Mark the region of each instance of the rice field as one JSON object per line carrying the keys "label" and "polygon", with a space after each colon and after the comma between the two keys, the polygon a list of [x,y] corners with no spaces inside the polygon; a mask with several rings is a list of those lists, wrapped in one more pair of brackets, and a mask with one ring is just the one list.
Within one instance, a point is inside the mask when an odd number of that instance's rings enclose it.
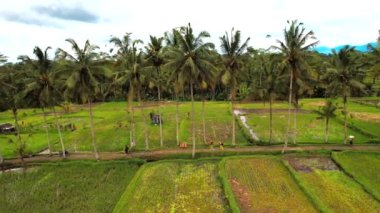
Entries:
{"label": "rice field", "polygon": [[113,212],[228,212],[228,206],[225,199],[217,177],[217,162],[208,160],[192,161],[180,161],[167,161],[148,164],[142,168],[128,187],[115,208]]}
{"label": "rice field", "polygon": [[261,157],[226,158],[222,161],[220,166],[225,167],[226,175],[236,198],[239,207],[242,212],[317,212],[313,205],[304,194],[283,164],[279,158],[268,156],[263,156]]}

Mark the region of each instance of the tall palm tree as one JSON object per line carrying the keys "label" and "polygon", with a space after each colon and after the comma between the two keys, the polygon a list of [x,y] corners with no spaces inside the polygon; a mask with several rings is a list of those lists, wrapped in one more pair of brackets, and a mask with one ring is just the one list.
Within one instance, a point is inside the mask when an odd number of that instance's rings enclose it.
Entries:
{"label": "tall palm tree", "polygon": [[242,66],[242,56],[248,46],[248,43],[250,39],[249,37],[242,43],[240,31],[238,30],[235,32],[233,27],[229,36],[227,32],[221,38],[220,36],[222,54],[223,52],[222,58],[225,69],[222,73],[224,75],[225,83],[229,84],[230,90],[230,100],[232,120],[232,143],[233,147],[236,144],[235,139],[235,119],[234,108],[233,104],[236,96],[236,92],[238,85],[238,76]]}
{"label": "tall palm tree", "polygon": [[135,91],[137,96],[138,101],[140,108],[144,126],[145,148],[147,151],[149,148],[149,141],[148,130],[147,119],[146,115],[144,111],[144,108],[141,96],[142,91],[142,87],[144,79],[144,69],[143,71],[144,59],[143,52],[138,50],[137,47],[138,43],[139,44],[143,42],[140,40],[134,40],[132,43],[131,51],[128,57],[128,61],[127,64],[130,74],[133,91]]}
{"label": "tall palm tree", "polygon": [[[168,83],[173,85],[176,101],[176,143],[178,147],[180,145],[179,136],[179,95],[180,93],[183,89],[183,83],[179,77],[178,73],[175,74],[170,76]],[[166,45],[164,48],[163,53],[164,51],[164,56],[166,56],[166,52],[170,52],[170,49],[177,48],[179,48],[179,44],[177,39],[175,35],[177,30],[178,29],[172,29],[172,32],[165,32],[164,37],[164,38]]]}
{"label": "tall palm tree", "polygon": [[[379,36],[377,40],[377,46],[374,46],[370,44],[368,44],[367,48],[369,51],[369,58],[370,68],[369,72],[372,78],[373,84],[375,84],[376,79],[378,79],[380,75],[380,35]],[[380,34],[380,30],[379,29],[379,34]]]}
{"label": "tall palm tree", "polygon": [[205,77],[211,75],[206,73],[210,72],[208,71],[215,69],[213,65],[210,61],[209,54],[210,50],[214,48],[213,44],[208,42],[204,43],[202,39],[210,37],[209,33],[205,31],[200,32],[197,37],[193,34],[193,30],[190,23],[186,26],[181,27],[179,31],[173,31],[176,38],[178,42],[178,46],[171,48],[167,53],[168,61],[169,62],[165,65],[173,69],[173,76],[178,76],[183,82],[187,82],[189,84],[191,97],[192,109],[191,117],[192,121],[192,141],[193,145],[192,150],[192,157],[195,158],[195,119],[194,96],[194,88],[199,78],[203,78],[204,81],[206,81]]}
{"label": "tall palm tree", "polygon": [[126,33],[122,39],[115,37],[110,38],[110,42],[114,44],[117,49],[117,57],[122,71],[116,73],[116,80],[118,83],[123,85],[128,84],[129,89],[128,94],[128,102],[129,110],[131,113],[131,130],[130,134],[131,142],[130,144],[132,148],[136,146],[136,140],[135,127],[134,114],[133,99],[137,96],[140,107],[144,125],[145,145],[145,149],[148,150],[149,148],[149,142],[147,122],[146,116],[144,112],[144,108],[141,101],[141,90],[143,78],[143,67],[144,60],[142,51],[138,51],[137,46],[143,42],[140,40],[132,40],[130,36],[132,33]]}
{"label": "tall palm tree", "polygon": [[264,54],[265,55],[259,55],[261,73],[263,80],[257,89],[263,96],[264,99],[269,98],[269,113],[270,125],[269,144],[273,143],[273,112],[272,107],[274,99],[282,87],[284,78],[285,76],[281,74],[282,70],[281,71],[280,60],[279,55],[273,54],[268,55]]}
{"label": "tall palm tree", "polygon": [[0,54],[0,64],[7,62],[7,57],[1,53]]}
{"label": "tall palm tree", "polygon": [[1,100],[6,107],[6,108],[11,110],[14,119],[16,135],[18,145],[17,152],[24,167],[25,166],[24,161],[24,153],[26,145],[24,139],[22,141],[18,115],[18,110],[20,107],[22,99],[20,95],[23,85],[22,81],[24,73],[11,65],[0,73],[0,79],[2,83],[2,96]]}
{"label": "tall palm tree", "polygon": [[[135,133],[134,110],[133,104],[134,94],[134,85],[132,82],[133,77],[131,72],[128,68],[128,58],[130,54],[131,50],[132,41],[131,37],[131,33],[127,33],[121,38],[113,36],[108,42],[113,43],[117,51],[117,56],[116,54],[117,61],[116,63],[118,68],[121,70],[115,73],[115,83],[120,86],[124,85],[128,86],[128,93],[127,97],[128,105],[128,111],[130,114],[130,126],[131,124],[130,133],[130,143],[131,149],[136,143]],[[113,50],[111,48],[111,53]]]}
{"label": "tall palm tree", "polygon": [[49,153],[50,155],[52,150],[51,146],[49,133],[45,110],[48,106],[53,108],[54,116],[61,146],[62,150],[62,154],[63,158],[66,158],[65,149],[62,136],[60,124],[55,110],[56,98],[59,94],[54,85],[56,84],[55,79],[55,74],[52,70],[53,62],[49,59],[48,54],[48,50],[52,48],[48,47],[43,52],[39,47],[35,47],[33,51],[34,55],[36,56],[36,60],[34,60],[25,55],[18,58],[33,68],[30,72],[27,72],[27,77],[26,81],[27,83],[23,92],[23,96],[29,96],[37,99],[38,104],[42,110],[46,133]]}
{"label": "tall palm tree", "polygon": [[98,62],[98,54],[95,52],[98,47],[92,44],[87,40],[82,50],[75,41],[76,40],[70,39],[65,39],[71,46],[74,53],[73,55],[64,50],[59,48],[56,53],[58,58],[65,59],[69,60],[63,66],[64,69],[69,75],[66,82],[67,91],[76,94],[80,99],[83,104],[88,102],[89,108],[90,124],[91,130],[92,144],[96,159],[99,160],[99,155],[96,144],[96,136],[93,118],[93,111],[92,106],[98,87],[99,83],[99,79],[105,76],[109,76],[109,72]]}
{"label": "tall palm tree", "polygon": [[323,78],[328,83],[327,88],[328,93],[332,95],[341,95],[343,99],[344,128],[344,143],[348,142],[347,141],[348,130],[347,127],[347,117],[348,113],[347,108],[347,103],[348,99],[351,95],[354,90],[360,90],[364,93],[365,85],[360,82],[364,76],[364,72],[360,68],[360,64],[358,64],[358,55],[354,54],[355,50],[354,47],[350,47],[347,45],[338,52],[333,49],[332,62],[332,68],[328,69],[327,72]]}
{"label": "tall palm tree", "polygon": [[317,114],[320,114],[324,119],[325,117],[325,137],[324,142],[327,143],[328,143],[329,131],[329,122],[331,118],[335,117],[335,112],[337,109],[338,108],[336,104],[335,104],[330,100],[326,100],[325,105],[321,107]]}
{"label": "tall palm tree", "polygon": [[[290,130],[290,126],[292,101],[294,98],[295,105],[298,105],[298,91],[299,87],[298,84],[293,84],[301,81],[301,79],[305,74],[305,66],[306,62],[305,58],[307,55],[309,49],[314,46],[319,42],[317,41],[309,41],[311,40],[315,40],[316,38],[313,31],[307,31],[302,22],[299,24],[297,20],[293,20],[290,24],[288,20],[289,29],[285,28],[283,31],[284,35],[284,41],[277,40],[280,46],[275,46],[272,48],[279,50],[285,56],[284,63],[289,71],[290,72],[289,89],[289,101],[288,117],[287,134],[285,139],[285,143],[284,147],[283,152],[287,146]],[[293,138],[293,144],[296,141],[295,132]],[[296,110],[294,110],[294,115],[296,115]]]}
{"label": "tall palm tree", "polygon": [[150,36],[150,43],[145,48],[147,53],[146,58],[147,62],[152,66],[153,66],[156,72],[155,73],[154,77],[152,78],[151,79],[156,86],[157,87],[158,99],[158,112],[160,119],[159,118],[160,138],[160,143],[161,149],[163,146],[163,135],[161,110],[161,87],[163,79],[161,77],[161,67],[162,67],[164,63],[163,52],[163,43],[164,39],[165,38],[161,37],[158,38],[154,36]]}

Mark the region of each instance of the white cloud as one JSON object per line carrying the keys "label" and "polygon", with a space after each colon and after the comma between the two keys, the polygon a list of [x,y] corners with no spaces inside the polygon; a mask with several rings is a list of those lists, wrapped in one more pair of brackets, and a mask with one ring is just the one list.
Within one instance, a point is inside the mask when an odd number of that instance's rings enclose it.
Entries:
{"label": "white cloud", "polygon": [[[273,0],[259,1],[237,0],[233,1],[227,0],[194,0],[190,1],[170,0],[161,0],[157,1],[149,0],[129,1],[109,0],[87,0],[83,1],[73,0],[66,1],[60,0],[38,0],[34,1],[22,0],[14,0],[1,6],[0,14],[19,14],[23,18],[35,19],[43,22],[43,25],[36,25],[7,20],[0,15],[0,52],[10,57],[10,61],[15,61],[18,55],[25,54],[31,55],[33,47],[37,45],[43,48],[50,45],[54,48],[61,47],[68,50],[69,46],[64,40],[68,38],[74,38],[81,46],[87,38],[92,42],[102,47],[106,45],[110,35],[121,36],[126,32],[133,32],[133,38],[138,38],[147,41],[150,34],[159,36],[175,27],[181,26],[191,22],[195,31],[206,30],[211,34],[213,43],[219,47],[219,37],[233,27],[242,31],[243,38],[251,37],[250,44],[257,48],[265,48],[275,44],[275,39],[282,39],[282,32],[287,20],[297,19],[305,23],[306,29],[313,30],[323,46],[334,46],[344,44],[364,44],[375,40],[380,26],[380,14],[378,10],[380,3],[371,0],[351,1],[327,0],[313,1],[291,0]],[[36,12],[32,9],[39,6],[49,7],[81,8],[99,17],[98,23],[87,23],[53,18]],[[269,39],[265,37],[268,33],[273,36]]]}

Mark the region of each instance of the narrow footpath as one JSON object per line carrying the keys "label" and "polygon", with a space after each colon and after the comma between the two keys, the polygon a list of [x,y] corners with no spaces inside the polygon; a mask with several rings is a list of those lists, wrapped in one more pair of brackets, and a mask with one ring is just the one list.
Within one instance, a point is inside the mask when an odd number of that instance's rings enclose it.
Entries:
{"label": "narrow footpath", "polygon": [[[122,152],[99,152],[100,160],[110,160],[125,159],[138,158],[150,160],[155,160],[167,158],[176,155],[191,155],[191,149],[181,149],[170,149],[150,151],[139,151],[126,154]],[[206,148],[196,149],[196,155],[202,154],[202,156],[214,156],[233,155],[257,153],[277,153],[281,151],[283,147],[282,145],[275,145],[271,146],[253,146],[245,147],[225,148],[222,150],[216,147],[214,149]],[[314,151],[318,150],[337,151],[355,150],[356,151],[375,151],[380,152],[380,145],[299,145],[297,146],[291,146],[286,149],[286,152],[303,151]],[[44,154],[42,155],[37,155],[32,157],[24,158],[25,163],[49,161],[60,161],[64,159],[58,155],[49,156]],[[67,157],[68,160],[94,160],[95,158],[93,153],[89,152],[79,152],[75,153],[70,153]],[[15,164],[19,164],[21,163],[20,159],[8,159],[4,160],[4,164],[10,165]]]}

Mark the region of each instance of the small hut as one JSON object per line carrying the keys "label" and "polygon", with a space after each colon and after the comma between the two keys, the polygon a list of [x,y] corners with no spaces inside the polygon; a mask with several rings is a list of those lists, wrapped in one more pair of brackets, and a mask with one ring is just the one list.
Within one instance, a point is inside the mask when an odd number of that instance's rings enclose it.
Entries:
{"label": "small hut", "polygon": [[15,128],[12,124],[8,123],[2,123],[4,124],[0,124],[0,133],[10,133],[15,132]]}

